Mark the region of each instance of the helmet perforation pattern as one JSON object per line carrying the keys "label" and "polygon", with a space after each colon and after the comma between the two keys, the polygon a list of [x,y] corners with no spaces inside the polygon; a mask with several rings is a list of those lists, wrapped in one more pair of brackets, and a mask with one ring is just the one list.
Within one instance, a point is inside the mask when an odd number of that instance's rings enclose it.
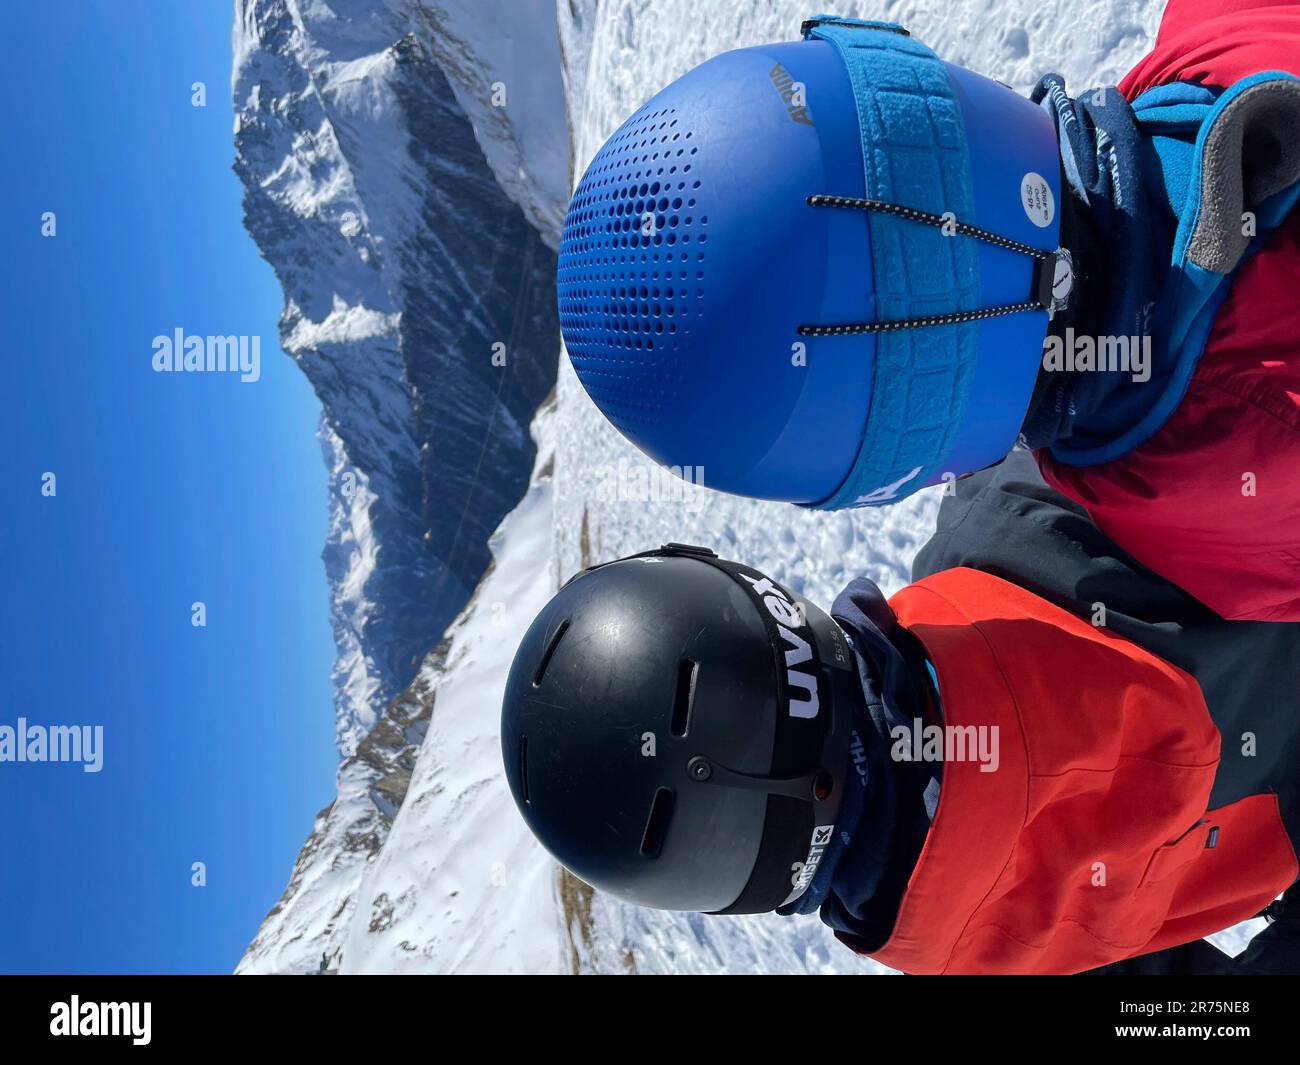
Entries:
{"label": "helmet perforation pattern", "polygon": [[561,328],[573,366],[585,388],[617,428],[626,431],[656,426],[686,384],[685,366],[692,357],[694,334],[705,314],[705,278],[708,218],[700,209],[701,184],[696,167],[698,148],[674,107],[645,107],[632,115],[597,154],[574,192],[562,232],[558,270],[558,298]]}

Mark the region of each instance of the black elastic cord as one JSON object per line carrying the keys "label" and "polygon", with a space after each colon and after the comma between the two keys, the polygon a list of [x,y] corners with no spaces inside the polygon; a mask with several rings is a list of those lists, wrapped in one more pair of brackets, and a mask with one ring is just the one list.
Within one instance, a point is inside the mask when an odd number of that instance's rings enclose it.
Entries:
{"label": "black elastic cord", "polygon": [[949,216],[937,215],[890,202],[867,199],[821,195],[812,195],[807,201],[811,207],[826,206],[855,209],[888,214],[944,229],[951,228],[954,232],[973,237],[994,245],[1039,259],[1052,259],[1054,254],[1034,247],[958,221]]}
{"label": "black elastic cord", "polygon": [[1005,305],[987,309],[884,322],[850,323],[826,326],[798,326],[798,335],[813,337],[887,332],[905,329],[960,324],[1028,311],[1046,309],[1038,300],[1020,304]]}
{"label": "black elastic cord", "polygon": [[[947,217],[884,201],[827,195],[811,195],[807,201],[810,206],[843,208],[888,214],[984,241],[998,247],[1026,255],[1041,263],[1056,260],[1054,254]],[[802,325],[797,328],[798,335],[813,337],[891,332],[897,330],[963,324],[1022,312],[1049,309],[1039,297],[1026,302],[983,309],[897,320],[829,325]]]}

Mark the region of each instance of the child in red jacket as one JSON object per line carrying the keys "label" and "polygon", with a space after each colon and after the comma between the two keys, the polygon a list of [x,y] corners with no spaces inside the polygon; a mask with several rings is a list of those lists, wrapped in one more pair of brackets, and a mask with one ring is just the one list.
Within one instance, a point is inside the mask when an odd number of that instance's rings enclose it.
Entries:
{"label": "child in red jacket", "polygon": [[[1138,559],[1177,583],[1228,619],[1300,620],[1300,212],[1292,210],[1266,240],[1250,243],[1240,259],[1217,264],[1227,279],[1216,289],[1217,310],[1210,316],[1204,348],[1167,419],[1130,449],[1096,463],[1088,448],[1046,447],[1038,455],[1045,476],[1053,485],[1085,506],[1099,525]],[[1300,5],[1278,0],[1170,0],[1153,51],[1120,83],[1119,92],[1141,112],[1143,100],[1176,99],[1184,88],[1214,96],[1270,70],[1300,74]],[[1280,125],[1259,124],[1260,143],[1235,145],[1220,166],[1240,167],[1246,187],[1273,159],[1291,157],[1290,170],[1275,179],[1296,181],[1300,120],[1295,90],[1285,80],[1268,78],[1257,91],[1285,89],[1275,106],[1287,119]],[[1201,128],[1190,121],[1181,129],[1171,118],[1169,137],[1185,139]],[[1248,234],[1254,220],[1246,213],[1239,221]],[[1216,176],[1208,166],[1200,181],[1207,186]]]}
{"label": "child in red jacket", "polygon": [[1300,211],[1300,6],[1292,0],[1171,0],[1154,51],[1118,87],[1069,96],[1059,76],[1044,77],[1029,103],[1003,87],[942,62],[900,26],[821,16],[804,25],[804,42],[731,52],[699,67],[644,105],[600,152],[575,193],[560,250],[561,327],[574,367],[594,401],[622,432],[656,459],[726,491],[823,508],[884,504],[999,462],[1017,442],[1036,451],[1046,476],[1130,553],[1228,619],[1300,620]]}

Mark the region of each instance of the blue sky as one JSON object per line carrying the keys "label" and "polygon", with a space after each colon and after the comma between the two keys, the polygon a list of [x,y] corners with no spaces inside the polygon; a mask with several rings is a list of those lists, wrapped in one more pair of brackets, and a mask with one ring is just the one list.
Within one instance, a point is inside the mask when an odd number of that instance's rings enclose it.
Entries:
{"label": "blue sky", "polygon": [[[0,522],[0,724],[32,723],[104,726],[104,769],[91,775],[74,765],[0,763],[0,969],[7,971],[228,971],[281,891],[315,812],[332,798],[335,771],[327,591],[320,555],[326,524],[326,478],[315,430],[320,407],[301,372],[277,348],[280,288],[242,226],[239,183],[231,171],[230,4],[130,2],[21,5],[7,11],[0,228],[3,239],[3,364],[7,398],[0,436],[5,507]],[[188,333],[261,336],[261,380],[243,384],[234,375],[154,373],[152,339],[180,327]],[[190,886],[194,861],[206,862],[207,887]],[[57,237],[41,236],[42,214],[56,212]],[[207,628],[190,624],[194,601],[206,603]],[[195,81],[207,83],[207,107],[190,103]],[[57,474],[57,496],[40,492],[45,472]]]}

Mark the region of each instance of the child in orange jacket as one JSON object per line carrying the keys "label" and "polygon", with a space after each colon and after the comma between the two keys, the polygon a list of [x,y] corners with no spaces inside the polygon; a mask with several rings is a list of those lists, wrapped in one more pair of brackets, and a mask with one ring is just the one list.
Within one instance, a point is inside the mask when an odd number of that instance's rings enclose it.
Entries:
{"label": "child in orange jacket", "polygon": [[[1045,486],[1023,452],[996,469],[970,478],[944,503],[936,536],[918,558],[917,580],[887,601],[869,580],[853,581],[827,614],[760,572],[678,544],[587,570],[568,583],[535,621],[519,648],[507,687],[501,728],[506,772],[522,816],[553,855],[586,883],[637,904],[718,913],[819,913],[847,946],[908,973],[1074,973],[1188,944],[1267,910],[1297,880],[1300,626],[1226,622],[1116,549],[1077,506]],[[1291,914],[1257,938],[1249,964],[1259,971],[1300,971]]]}

